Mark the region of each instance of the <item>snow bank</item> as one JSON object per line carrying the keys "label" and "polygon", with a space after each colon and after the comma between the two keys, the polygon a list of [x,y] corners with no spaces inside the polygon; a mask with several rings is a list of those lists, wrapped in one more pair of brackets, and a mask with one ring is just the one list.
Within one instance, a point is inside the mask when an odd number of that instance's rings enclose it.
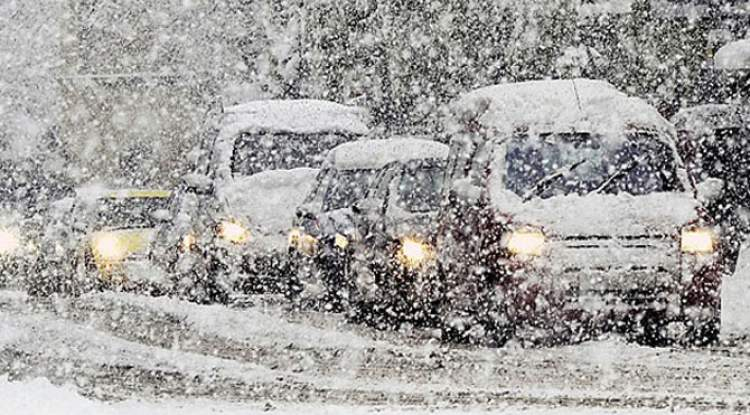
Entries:
{"label": "snow bank", "polygon": [[496,85],[478,89],[468,93],[459,98],[453,106],[459,123],[452,128],[465,129],[467,125],[477,124],[492,131],[511,133],[515,131],[530,129],[537,132],[552,132],[581,131],[618,134],[626,130],[641,129],[661,131],[672,135],[673,127],[651,106],[642,99],[629,97],[606,82],[586,79],[567,80],[535,81]]}
{"label": "snow bank", "polygon": [[365,140],[352,142],[343,144],[333,149],[329,155],[329,159],[335,167],[342,170],[353,169],[379,169],[392,162],[407,162],[411,160],[426,159],[446,159],[449,151],[448,146],[435,141],[411,138],[393,138],[389,139]]}
{"label": "snow bank", "polygon": [[724,279],[722,289],[722,335],[724,338],[741,337],[750,337],[750,244],[746,244],[741,252],[735,275],[731,277]]}
{"label": "snow bank", "polygon": [[[495,408],[496,412],[483,408],[443,409],[428,407],[397,408],[391,407],[337,406],[316,404],[304,405],[296,405],[265,403],[235,403],[205,400],[169,400],[155,401],[131,400],[115,403],[109,403],[90,400],[78,394],[72,386],[57,386],[44,379],[36,379],[19,382],[11,382],[6,378],[0,378],[0,399],[3,415],[133,415],[138,414],[161,415],[172,415],[178,413],[182,415],[212,414],[219,413],[227,415],[247,415],[267,413],[282,415],[288,414],[327,415],[351,415],[381,413],[397,415],[453,415],[475,413],[495,413],[507,415],[564,415],[575,413],[580,415],[653,414],[668,414],[675,413],[667,409],[660,410],[639,408],[631,409],[577,408],[570,407],[544,408],[532,406],[511,406]],[[694,410],[679,410],[684,414],[696,414]]]}
{"label": "snow bank", "polygon": [[731,70],[737,70],[750,69],[750,39],[743,39],[737,41],[731,42],[725,45],[718,50],[714,56],[714,65],[716,69]]}

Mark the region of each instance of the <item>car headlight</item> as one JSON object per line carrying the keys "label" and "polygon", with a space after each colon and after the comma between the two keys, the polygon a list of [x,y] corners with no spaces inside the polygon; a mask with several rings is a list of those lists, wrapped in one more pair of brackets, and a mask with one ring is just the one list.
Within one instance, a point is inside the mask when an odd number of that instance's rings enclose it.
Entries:
{"label": "car headlight", "polygon": [[183,236],[182,240],[180,242],[180,251],[184,253],[191,252],[195,247],[197,243],[197,239],[195,235],[190,233]]}
{"label": "car headlight", "polygon": [[691,229],[683,229],[681,236],[681,251],[685,253],[696,254],[710,254],[714,252],[716,236],[712,230],[707,228],[693,228]]}
{"label": "car headlight", "polygon": [[430,245],[418,239],[411,237],[404,237],[401,241],[399,249],[397,253],[397,257],[401,264],[409,268],[419,268],[433,258],[433,250]]}
{"label": "car headlight", "polygon": [[0,232],[0,255],[10,255],[15,253],[19,249],[20,245],[20,240],[16,231],[6,229],[2,229]]}
{"label": "car headlight", "polygon": [[344,250],[348,247],[349,243],[349,239],[345,236],[341,234],[337,233],[335,236],[334,241],[334,245],[339,248],[343,250]]}
{"label": "car headlight", "polygon": [[106,262],[116,262],[124,259],[127,254],[127,249],[120,239],[116,235],[105,233],[94,238],[92,246],[94,255],[97,260],[102,260]]}
{"label": "car headlight", "polygon": [[514,231],[508,235],[504,246],[512,253],[516,255],[531,256],[541,256],[545,242],[545,236],[540,230],[534,229],[520,229]]}
{"label": "car headlight", "polygon": [[249,240],[250,233],[243,225],[235,221],[224,220],[220,223],[218,229],[218,235],[225,240],[235,244],[243,244]]}
{"label": "car headlight", "polygon": [[290,247],[294,248],[298,247],[303,233],[301,229],[297,227],[291,229],[288,235],[288,243]]}

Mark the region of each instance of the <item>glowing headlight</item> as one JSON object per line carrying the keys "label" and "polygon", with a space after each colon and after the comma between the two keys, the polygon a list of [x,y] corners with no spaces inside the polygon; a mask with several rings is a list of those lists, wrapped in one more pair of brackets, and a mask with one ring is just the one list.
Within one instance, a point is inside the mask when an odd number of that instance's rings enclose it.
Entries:
{"label": "glowing headlight", "polygon": [[513,232],[508,236],[505,245],[508,250],[515,255],[536,256],[541,256],[545,241],[545,236],[541,231],[533,229],[521,229]]}
{"label": "glowing headlight", "polygon": [[299,245],[302,234],[302,230],[299,228],[294,227],[290,231],[288,237],[288,242],[289,246],[295,248]]}
{"label": "glowing headlight", "polygon": [[423,242],[414,238],[406,237],[401,240],[401,245],[397,254],[398,260],[405,266],[409,268],[418,268],[424,264],[433,257],[433,251],[429,244]]}
{"label": "glowing headlight", "polygon": [[714,252],[715,247],[714,245],[716,237],[713,231],[709,229],[704,228],[702,229],[683,229],[681,237],[681,248],[682,252],[694,254],[710,254]]}
{"label": "glowing headlight", "polygon": [[341,234],[337,233],[335,236],[335,238],[334,242],[335,246],[343,250],[347,248],[349,244],[349,241],[347,237]]}
{"label": "glowing headlight", "polygon": [[127,250],[123,243],[117,236],[105,233],[97,237],[93,241],[93,251],[96,259],[108,262],[116,262],[122,260],[127,255]]}
{"label": "glowing headlight", "polygon": [[218,235],[225,240],[235,244],[244,244],[249,239],[250,235],[249,231],[245,227],[238,223],[233,221],[224,221],[220,223],[218,230]]}
{"label": "glowing headlight", "polygon": [[180,246],[180,250],[183,252],[188,252],[192,251],[195,247],[197,243],[197,239],[195,235],[191,233],[184,235],[184,236],[181,241]]}
{"label": "glowing headlight", "polygon": [[3,229],[0,232],[0,255],[8,255],[12,254],[17,251],[20,246],[20,241],[17,235],[17,232],[11,230]]}

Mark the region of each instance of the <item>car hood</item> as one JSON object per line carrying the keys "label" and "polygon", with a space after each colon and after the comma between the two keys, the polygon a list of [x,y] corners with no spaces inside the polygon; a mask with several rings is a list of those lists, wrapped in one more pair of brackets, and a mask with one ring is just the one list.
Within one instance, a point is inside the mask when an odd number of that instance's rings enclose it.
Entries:
{"label": "car hood", "polygon": [[308,168],[262,172],[252,176],[229,179],[222,183],[217,189],[217,195],[222,202],[224,211],[222,215],[239,220],[246,224],[251,230],[251,238],[261,245],[269,245],[268,248],[286,248],[287,238],[296,210],[313,187],[318,170]]}
{"label": "car hood", "polygon": [[574,235],[620,236],[633,235],[660,235],[673,234],[681,227],[698,219],[699,202],[690,193],[656,193],[648,195],[636,196],[628,194],[613,195],[601,194],[579,196],[573,195],[531,200],[523,204],[518,196],[493,198],[493,204],[498,212],[504,215],[514,224],[541,227],[544,232],[553,235],[567,236]]}

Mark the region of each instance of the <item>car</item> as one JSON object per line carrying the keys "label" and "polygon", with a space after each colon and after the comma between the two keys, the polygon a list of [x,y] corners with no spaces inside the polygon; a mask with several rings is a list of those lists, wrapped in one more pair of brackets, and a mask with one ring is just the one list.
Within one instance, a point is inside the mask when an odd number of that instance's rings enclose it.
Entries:
{"label": "car", "polygon": [[349,271],[344,285],[349,291],[346,304],[348,317],[354,321],[362,321],[379,328],[395,328],[404,323],[419,325],[430,325],[436,323],[442,283],[437,279],[436,257],[434,248],[434,237],[437,233],[436,221],[443,198],[446,160],[448,155],[448,146],[434,141],[420,143],[413,140],[413,144],[401,146],[399,158],[388,163],[371,187],[365,199],[356,205],[362,237],[353,239],[349,248],[351,257]]}
{"label": "car", "polygon": [[185,178],[176,202],[183,207],[172,210],[174,226],[166,228],[160,240],[162,260],[174,281],[175,291],[182,297],[201,303],[226,302],[236,293],[275,293],[288,289],[287,250],[290,227],[297,208],[311,189],[327,151],[342,143],[359,139],[369,133],[369,115],[363,109],[320,100],[274,100],[251,102],[228,108],[218,118],[212,133],[208,134],[196,162],[196,171]]}
{"label": "car", "polygon": [[735,265],[744,237],[748,232],[748,224],[750,216],[750,131],[746,125],[746,116],[741,106],[728,104],[706,104],[683,109],[671,119],[677,131],[677,148],[686,165],[690,177],[696,183],[701,183],[711,179],[719,179],[722,186],[720,194],[709,202],[706,207],[716,222],[726,229],[722,234],[732,236],[741,235],[724,241],[732,254],[727,256],[729,266]]}
{"label": "car", "polygon": [[60,213],[67,210],[72,200],[73,188],[69,180],[64,176],[44,170],[35,159],[0,159],[0,286],[8,285],[20,288],[27,283],[26,279],[36,274],[45,274],[53,271],[53,267],[48,267],[54,256],[54,252],[48,252],[48,248],[54,248],[57,233],[62,228],[58,227],[61,218]]}
{"label": "car", "polygon": [[[325,309],[341,311],[348,296],[347,281],[353,249],[367,232],[366,221],[361,219],[362,200],[371,192],[369,203],[377,202],[380,208],[386,205],[384,194],[377,192],[373,185],[402,176],[405,168],[416,169],[414,174],[436,166],[447,156],[447,146],[431,140],[409,137],[362,140],[343,144],[331,150],[312,190],[304,202],[298,209],[289,238],[292,268],[297,280],[291,291],[301,292],[304,299],[312,299],[321,303]],[[386,212],[393,213],[405,202],[407,208],[414,206],[419,202],[396,198],[399,207],[393,206]],[[415,215],[407,209],[399,211],[408,212],[402,219],[411,218]],[[416,192],[421,189],[410,187],[417,197]],[[413,185],[404,178],[404,185]],[[379,187],[387,187],[386,183]]]}
{"label": "car", "polygon": [[36,295],[64,294],[79,295],[88,291],[106,289],[133,290],[155,294],[163,293],[167,288],[164,276],[155,271],[148,260],[157,227],[168,218],[168,208],[171,191],[156,189],[111,189],[99,186],[87,186],[77,189],[77,195],[68,216],[71,236],[64,247],[69,263],[65,268],[70,270],[70,274],[59,280],[46,279],[29,286]]}
{"label": "car", "polygon": [[606,82],[585,79],[524,82],[486,87],[465,94],[454,103],[448,173],[448,200],[441,214],[436,249],[444,292],[441,327],[446,338],[499,345],[516,336],[536,343],[581,338],[601,330],[622,329],[635,340],[651,344],[714,344],[720,336],[721,282],[726,275],[724,238],[696,195],[710,196],[711,190],[703,186],[693,187],[676,150],[674,127],[645,101],[623,94]]}

